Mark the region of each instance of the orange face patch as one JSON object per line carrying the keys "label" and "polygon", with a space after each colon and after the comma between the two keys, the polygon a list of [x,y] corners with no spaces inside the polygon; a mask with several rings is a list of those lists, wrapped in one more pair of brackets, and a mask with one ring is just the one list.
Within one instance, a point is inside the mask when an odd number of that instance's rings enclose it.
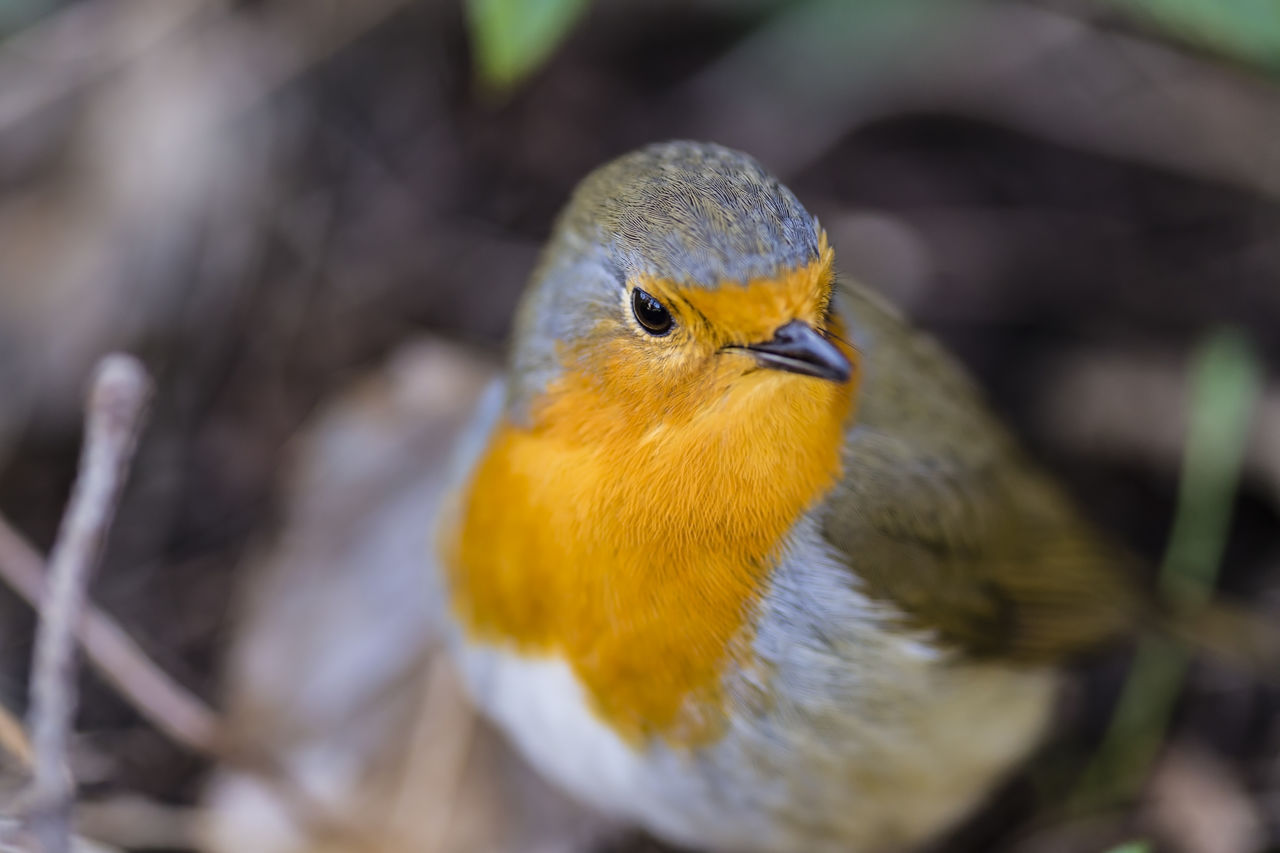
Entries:
{"label": "orange face patch", "polygon": [[854,386],[751,367],[746,358],[717,351],[745,334],[764,341],[788,319],[821,320],[829,293],[830,251],[823,243],[823,259],[784,278],[699,292],[652,281],[642,286],[670,303],[690,337],[678,343],[649,340],[625,326],[625,315],[566,353],[567,371],[534,406],[530,428],[500,425],[451,517],[444,519],[443,553],[456,613],[475,639],[565,659],[584,685],[597,713],[621,735],[636,741],[655,736],[686,746],[713,738],[723,720],[722,674],[731,665],[745,662],[752,615],[788,530],[839,477],[843,431],[852,407]]}
{"label": "orange face patch", "polygon": [[694,325],[693,335],[716,347],[766,341],[785,323],[797,319],[820,328],[830,297],[833,253],[823,232],[819,238],[819,256],[809,264],[776,277],[756,279],[744,283],[727,281],[714,288],[683,286],[650,278],[636,279],[635,285],[648,291],[682,315],[683,322]]}

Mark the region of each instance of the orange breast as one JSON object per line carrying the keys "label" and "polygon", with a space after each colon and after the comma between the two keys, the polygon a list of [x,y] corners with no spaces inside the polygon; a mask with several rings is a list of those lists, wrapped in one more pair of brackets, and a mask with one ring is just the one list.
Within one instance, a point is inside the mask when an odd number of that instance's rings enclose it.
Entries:
{"label": "orange breast", "polygon": [[619,400],[583,374],[568,374],[550,389],[529,428],[500,424],[445,528],[455,533],[442,539],[455,612],[472,637],[532,655],[551,655],[567,661],[583,684],[598,715],[628,740],[658,736],[674,744],[691,745],[715,736],[722,719],[721,677],[727,665],[745,662],[752,615],[784,537],[799,516],[833,484],[839,473],[843,426],[851,407],[853,387],[763,370],[744,374],[741,356],[723,356],[723,364],[654,421],[634,408],[645,402]]}

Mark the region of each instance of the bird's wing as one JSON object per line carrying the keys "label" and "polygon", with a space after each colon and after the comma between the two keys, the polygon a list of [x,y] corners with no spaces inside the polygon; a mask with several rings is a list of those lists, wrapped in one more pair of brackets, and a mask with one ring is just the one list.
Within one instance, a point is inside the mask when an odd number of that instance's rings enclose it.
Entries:
{"label": "bird's wing", "polygon": [[856,413],[846,437],[843,477],[820,509],[824,536],[852,568],[866,595],[895,604],[907,624],[933,634],[943,645],[976,655],[1031,661],[1059,659],[1129,630],[1142,610],[1130,558],[1085,521],[1062,492],[1029,461],[987,409],[975,387],[950,355],[875,299],[854,287],[844,292],[841,308],[863,372]]}
{"label": "bird's wing", "polygon": [[935,636],[941,644],[973,655],[1030,661],[1055,660],[1094,646],[1130,628],[1140,609],[1127,558],[1075,515],[1064,499],[1044,481],[994,467],[983,470],[968,469],[955,460],[922,454],[907,441],[870,430],[854,430],[847,445],[846,475],[825,504],[822,522],[824,534],[858,576],[862,591],[899,609],[906,624]]}

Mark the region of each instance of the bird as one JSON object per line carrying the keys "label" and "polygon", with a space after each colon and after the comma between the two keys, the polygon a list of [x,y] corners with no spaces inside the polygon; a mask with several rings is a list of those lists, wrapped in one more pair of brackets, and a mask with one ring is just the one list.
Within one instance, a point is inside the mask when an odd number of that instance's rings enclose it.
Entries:
{"label": "bird", "polygon": [[504,375],[484,396],[457,450],[451,494],[434,521],[435,550],[446,600],[449,650],[473,700],[542,775],[598,813],[674,844],[700,850],[772,853],[860,853],[914,849],[961,823],[1037,748],[1052,724],[1065,664],[1132,631],[1143,607],[1129,553],[1102,533],[999,421],[957,359],[873,291],[838,274],[827,233],[790,190],[749,155],[712,143],[676,141],[648,145],[598,167],[580,183],[558,218],[519,305]]}

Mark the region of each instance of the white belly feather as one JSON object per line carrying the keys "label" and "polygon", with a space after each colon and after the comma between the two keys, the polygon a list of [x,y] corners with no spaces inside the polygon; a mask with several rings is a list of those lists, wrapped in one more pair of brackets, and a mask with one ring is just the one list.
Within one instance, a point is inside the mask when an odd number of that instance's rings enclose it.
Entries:
{"label": "white belly feather", "polygon": [[1055,683],[1051,673],[951,660],[922,637],[885,629],[894,613],[857,592],[852,572],[840,564],[809,521],[801,523],[760,607],[752,643],[767,678],[757,673],[737,673],[725,681],[732,719],[723,739],[688,753],[657,743],[636,750],[595,717],[578,679],[562,661],[528,658],[499,648],[458,647],[458,660],[478,704],[506,731],[532,763],[571,794],[607,814],[636,823],[669,840],[694,847],[739,851],[874,851],[898,849],[927,838],[964,816],[1039,739],[1052,705]]}

